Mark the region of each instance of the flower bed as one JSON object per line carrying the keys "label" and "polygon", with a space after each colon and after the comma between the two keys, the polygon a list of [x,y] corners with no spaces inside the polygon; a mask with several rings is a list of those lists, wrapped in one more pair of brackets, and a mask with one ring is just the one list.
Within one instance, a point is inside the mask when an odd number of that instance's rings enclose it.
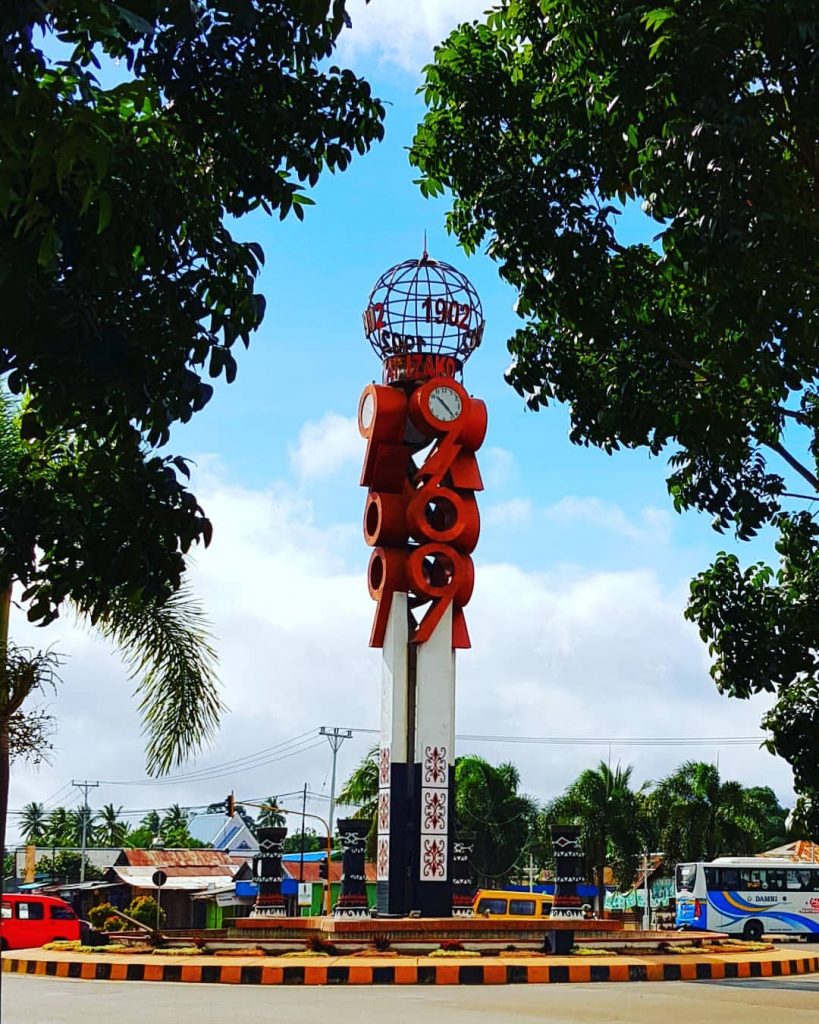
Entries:
{"label": "flower bed", "polygon": [[430,952],[428,955],[434,958],[473,958],[481,956],[480,952],[471,950],[455,950],[440,948]]}

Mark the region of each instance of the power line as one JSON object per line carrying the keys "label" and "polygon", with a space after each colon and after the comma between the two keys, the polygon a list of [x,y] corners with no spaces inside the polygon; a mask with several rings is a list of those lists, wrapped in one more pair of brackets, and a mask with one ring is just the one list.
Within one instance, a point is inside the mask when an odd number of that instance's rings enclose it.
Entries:
{"label": "power line", "polygon": [[[308,737],[315,738],[316,729],[312,729],[274,745],[229,761],[219,763],[188,771],[174,773],[173,779],[183,780],[189,776],[222,769],[231,769],[235,767],[239,767],[245,762],[270,755],[272,756],[284,749],[304,741]],[[140,780],[130,780],[125,782],[107,783],[114,784],[142,785],[163,781],[148,777]]]}
{"label": "power line", "polygon": [[[458,741],[565,746],[729,746],[758,745],[764,741],[764,736],[692,737],[577,737],[529,736],[479,734],[455,734]],[[350,731],[357,733],[378,735],[380,730],[354,728]]]}
{"label": "power line", "polygon": [[113,780],[102,780],[107,785],[134,786],[164,786],[207,781],[227,777],[269,765],[323,746],[322,742],[313,735],[310,739],[288,749],[283,749],[277,754],[250,760],[256,755],[250,755],[245,759],[221,770],[215,770],[211,767],[206,767],[194,772],[184,773],[159,779],[149,778],[125,781]]}

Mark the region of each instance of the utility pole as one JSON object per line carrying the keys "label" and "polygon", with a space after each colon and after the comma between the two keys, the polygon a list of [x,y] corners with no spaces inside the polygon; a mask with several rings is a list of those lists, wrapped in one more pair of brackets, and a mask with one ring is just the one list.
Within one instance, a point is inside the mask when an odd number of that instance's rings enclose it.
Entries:
{"label": "utility pole", "polygon": [[344,740],[352,738],[352,730],[346,729],[321,727],[320,734],[327,737],[333,754],[330,801],[329,816],[329,826],[331,838],[333,834],[335,798],[337,753]]}
{"label": "utility pole", "polygon": [[[305,822],[306,810],[307,788],[306,782],[303,789],[303,801],[301,821],[300,863],[299,878],[301,884],[304,880],[304,859],[305,837]],[[298,913],[301,913],[300,908]]]}
{"label": "utility pole", "polygon": [[644,876],[643,880],[644,894],[644,906],[642,923],[642,927],[644,931],[650,930],[650,907],[649,903],[650,895],[648,880],[649,869],[648,868],[648,847],[643,852],[643,868]]}
{"label": "utility pole", "polygon": [[83,790],[84,794],[84,799],[82,811],[81,855],[80,876],[80,882],[84,882],[85,878],[88,814],[89,810],[88,799],[88,790],[99,786],[99,781],[91,782],[87,780],[79,782],[72,779],[72,785]]}

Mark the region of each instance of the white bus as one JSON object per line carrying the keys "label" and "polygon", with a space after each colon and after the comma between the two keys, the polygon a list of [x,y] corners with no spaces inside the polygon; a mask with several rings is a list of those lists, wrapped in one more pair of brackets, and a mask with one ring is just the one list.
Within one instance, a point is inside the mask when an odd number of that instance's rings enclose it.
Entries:
{"label": "white bus", "polygon": [[745,858],[723,857],[710,862],[678,864],[676,868],[676,927],[717,931],[740,935],[749,940],[757,940],[765,933],[805,934],[819,939],[819,865],[766,858]]}

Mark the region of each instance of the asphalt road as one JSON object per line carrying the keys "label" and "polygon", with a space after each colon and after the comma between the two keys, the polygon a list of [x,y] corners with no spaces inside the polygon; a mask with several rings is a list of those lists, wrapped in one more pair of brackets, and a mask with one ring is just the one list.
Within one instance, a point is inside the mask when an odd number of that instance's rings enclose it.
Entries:
{"label": "asphalt road", "polygon": [[819,1018],[819,975],[759,981],[699,983],[638,983],[468,987],[461,986],[417,987],[245,987],[221,985],[76,981],[3,974],[0,1008],[3,1024],[84,1024],[115,1021],[119,1024],[222,1024],[226,1021],[249,1024],[302,1024],[306,1021],[332,1020],[334,1024],[372,1024],[385,1018],[391,1024],[505,1024],[510,1021],[547,1021],[551,1024],[650,1024],[701,1021],[713,1024],[814,1024]]}

